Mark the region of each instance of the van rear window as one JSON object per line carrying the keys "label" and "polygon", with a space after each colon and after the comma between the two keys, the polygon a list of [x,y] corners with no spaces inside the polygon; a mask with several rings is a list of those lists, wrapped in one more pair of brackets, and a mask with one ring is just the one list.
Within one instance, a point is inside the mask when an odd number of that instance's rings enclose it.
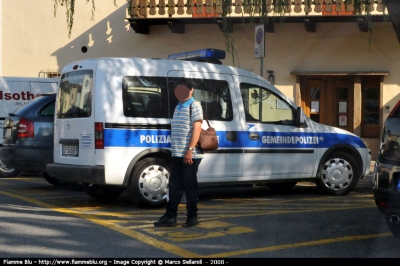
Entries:
{"label": "van rear window", "polygon": [[63,74],[60,81],[58,99],[56,108],[56,112],[57,118],[77,118],[90,117],[92,108],[92,94],[93,72],[92,70],[83,70],[79,71],[76,71]]}

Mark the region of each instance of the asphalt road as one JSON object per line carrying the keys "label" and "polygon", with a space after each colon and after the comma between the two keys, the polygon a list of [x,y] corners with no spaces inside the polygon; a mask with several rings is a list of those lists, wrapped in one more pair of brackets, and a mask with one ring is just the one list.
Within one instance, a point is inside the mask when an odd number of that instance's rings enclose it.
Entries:
{"label": "asphalt road", "polygon": [[266,187],[241,186],[200,188],[199,199],[199,226],[192,228],[181,227],[186,218],[184,214],[185,206],[181,204],[178,220],[178,226],[174,228],[154,228],[152,223],[163,214],[164,209],[140,209],[133,206],[124,193],[114,202],[100,202],[91,198],[84,192],[67,185],[55,187],[49,184],[41,177],[24,175],[14,178],[0,178],[0,258],[143,258],[201,258],[203,264],[211,264],[209,258],[231,259],[236,258],[400,258],[400,240],[394,237],[387,227],[383,216],[375,206],[371,189],[372,175],[360,181],[355,190],[349,194],[341,197],[323,195],[312,183],[300,183],[288,194],[277,194]]}

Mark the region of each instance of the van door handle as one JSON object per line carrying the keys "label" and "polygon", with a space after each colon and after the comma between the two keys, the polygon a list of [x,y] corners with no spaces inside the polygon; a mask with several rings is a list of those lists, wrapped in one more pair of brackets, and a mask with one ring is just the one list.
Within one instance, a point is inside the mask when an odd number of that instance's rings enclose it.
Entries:
{"label": "van door handle", "polygon": [[226,139],[231,142],[237,142],[237,133],[233,131],[228,131],[226,134]]}
{"label": "van door handle", "polygon": [[251,140],[256,140],[260,139],[260,135],[257,133],[251,133],[250,132],[249,137]]}

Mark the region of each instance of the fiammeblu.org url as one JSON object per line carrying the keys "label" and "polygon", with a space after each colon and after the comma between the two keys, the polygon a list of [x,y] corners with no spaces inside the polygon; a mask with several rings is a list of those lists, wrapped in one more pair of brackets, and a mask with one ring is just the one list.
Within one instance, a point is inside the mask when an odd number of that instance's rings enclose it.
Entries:
{"label": "fiammeblu.org url", "polygon": [[2,261],[4,265],[30,265],[28,264],[35,265],[73,265],[77,264],[84,265],[107,265],[108,261],[106,260],[86,259],[54,259],[50,260],[46,259],[30,260],[29,259],[23,260],[10,260],[6,259]]}
{"label": "fiammeblu.org url", "polygon": [[65,265],[74,264],[93,265],[107,265],[107,260],[103,260],[89,259],[84,260],[78,259],[80,260],[74,259],[67,260],[55,259],[51,260],[39,259],[38,262],[38,264],[43,265]]}

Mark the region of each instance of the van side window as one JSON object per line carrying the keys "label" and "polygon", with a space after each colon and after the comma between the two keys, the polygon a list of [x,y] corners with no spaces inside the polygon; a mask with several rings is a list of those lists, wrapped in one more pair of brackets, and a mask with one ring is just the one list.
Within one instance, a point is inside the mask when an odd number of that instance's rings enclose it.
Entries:
{"label": "van side window", "polygon": [[[229,84],[223,80],[205,79],[188,79],[192,84],[194,88],[194,99],[200,102],[209,120],[224,121],[233,121],[232,102],[230,92]],[[171,112],[170,116],[172,117],[174,109],[178,103],[178,101],[174,95],[174,87],[175,81],[179,78],[169,78],[168,83],[169,83],[170,97],[170,108]]]}
{"label": "van side window", "polygon": [[89,117],[91,116],[92,98],[92,92],[93,70],[82,70],[63,74],[60,81],[60,86],[56,109],[57,118],[76,118]]}
{"label": "van side window", "polygon": [[123,112],[126,117],[162,118],[168,118],[168,110],[167,79],[164,77],[159,77],[127,76],[123,78],[122,87]]}
{"label": "van side window", "polygon": [[241,94],[246,116],[246,122],[274,123],[272,124],[294,125],[294,114],[295,110],[284,100],[279,97],[269,90],[263,87],[245,83],[241,83],[240,86]]}

